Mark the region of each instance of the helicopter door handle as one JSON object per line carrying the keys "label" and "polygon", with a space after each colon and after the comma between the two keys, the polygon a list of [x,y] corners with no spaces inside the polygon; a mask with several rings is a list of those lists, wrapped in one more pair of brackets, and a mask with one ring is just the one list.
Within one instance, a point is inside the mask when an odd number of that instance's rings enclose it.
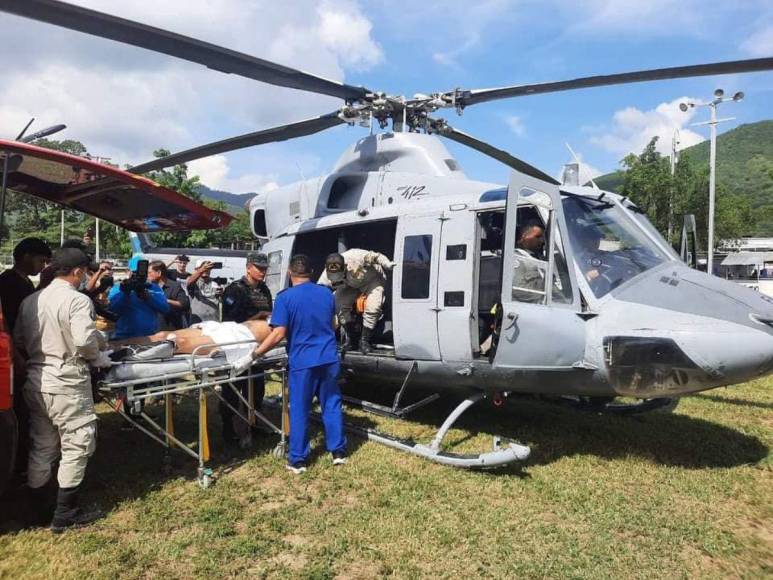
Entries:
{"label": "helicopter door handle", "polygon": [[514,312],[508,312],[506,316],[506,317],[510,322],[510,324],[504,330],[508,330],[514,326],[518,318],[518,314]]}

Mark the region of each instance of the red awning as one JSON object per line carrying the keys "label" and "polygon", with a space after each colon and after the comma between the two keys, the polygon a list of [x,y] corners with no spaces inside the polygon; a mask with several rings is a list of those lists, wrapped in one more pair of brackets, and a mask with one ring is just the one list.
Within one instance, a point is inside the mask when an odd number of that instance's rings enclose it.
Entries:
{"label": "red awning", "polygon": [[134,232],[177,231],[223,228],[234,219],[230,214],[210,209],[180,193],[161,186],[147,178],[84,158],[28,144],[0,139],[0,178],[2,174],[2,157],[10,155],[7,187],[14,191],[35,196],[99,218]]}

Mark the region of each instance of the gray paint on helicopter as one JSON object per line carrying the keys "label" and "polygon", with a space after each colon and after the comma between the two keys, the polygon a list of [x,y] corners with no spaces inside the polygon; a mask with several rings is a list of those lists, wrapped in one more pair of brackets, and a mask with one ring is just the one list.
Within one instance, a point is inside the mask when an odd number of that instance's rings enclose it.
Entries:
{"label": "gray paint on helicopter", "polygon": [[[434,220],[443,247],[464,238],[471,246],[470,259],[454,264],[474,279],[474,216],[484,210],[506,210],[517,189],[525,185],[552,194],[550,198],[567,255],[572,256],[561,204],[562,196],[573,195],[603,200],[622,209],[627,217],[666,256],[663,264],[632,278],[599,299],[595,297],[574,260],[570,273],[574,294],[571,303],[544,305],[502,300],[506,318],[493,363],[475,353],[475,329],[472,323],[475,288],[464,287],[467,308],[445,308],[440,300],[446,291],[460,291],[459,284],[440,273],[449,266],[440,251],[433,252],[432,299],[422,314],[429,322],[404,324],[395,330],[395,358],[348,354],[344,366],[359,377],[399,380],[416,360],[415,382],[428,385],[442,383],[460,388],[560,394],[630,395],[640,397],[673,396],[738,382],[773,371],[773,328],[760,320],[773,319],[773,306],[754,292],[685,267],[660,235],[633,213],[630,202],[617,194],[576,186],[556,186],[513,172],[510,188],[466,180],[460,171],[451,171],[445,160],[451,157],[436,137],[409,133],[368,136],[347,149],[336,166],[340,170],[323,179],[309,180],[264,194],[251,202],[251,213],[264,209],[271,239],[263,247],[269,253],[281,244],[285,254],[280,267],[285,268],[295,235],[393,219],[398,221],[397,250],[405,236],[425,231]],[[683,368],[644,359],[634,367],[614,368],[608,362],[610,336],[654,340],[654,350],[671,346],[684,355]],[[362,178],[347,208],[328,206],[332,184],[352,175]],[[401,266],[398,259],[392,292],[392,306],[396,319],[409,304],[398,295]],[[423,187],[428,194],[418,197],[396,195],[401,187]],[[292,200],[302,203],[300,216],[282,218]],[[422,218],[428,221],[418,229],[402,228],[399,224]],[[455,319],[445,331],[440,318],[451,311]],[[586,312],[580,308],[580,293],[587,304]]]}

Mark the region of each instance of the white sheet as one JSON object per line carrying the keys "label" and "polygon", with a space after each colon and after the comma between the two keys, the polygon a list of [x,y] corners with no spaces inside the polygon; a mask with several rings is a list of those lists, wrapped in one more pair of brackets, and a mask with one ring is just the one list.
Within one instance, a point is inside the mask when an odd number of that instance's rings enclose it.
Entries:
{"label": "white sheet", "polygon": [[220,348],[224,353],[229,364],[241,363],[247,360],[251,360],[251,354],[257,345],[253,334],[248,328],[238,323],[232,322],[224,322],[206,321],[193,326],[200,329],[203,335],[210,337],[213,341],[219,345],[231,342],[250,340],[254,342],[242,344],[222,346]]}

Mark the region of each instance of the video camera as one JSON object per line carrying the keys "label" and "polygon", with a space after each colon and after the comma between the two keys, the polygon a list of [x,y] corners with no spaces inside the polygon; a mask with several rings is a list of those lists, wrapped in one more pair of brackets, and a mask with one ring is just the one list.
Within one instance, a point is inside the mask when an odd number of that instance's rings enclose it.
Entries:
{"label": "video camera", "polygon": [[147,283],[147,278],[149,266],[149,260],[139,260],[135,269],[132,273],[130,277],[122,282],[120,287],[123,292],[129,293],[133,290],[139,294],[145,290]]}

